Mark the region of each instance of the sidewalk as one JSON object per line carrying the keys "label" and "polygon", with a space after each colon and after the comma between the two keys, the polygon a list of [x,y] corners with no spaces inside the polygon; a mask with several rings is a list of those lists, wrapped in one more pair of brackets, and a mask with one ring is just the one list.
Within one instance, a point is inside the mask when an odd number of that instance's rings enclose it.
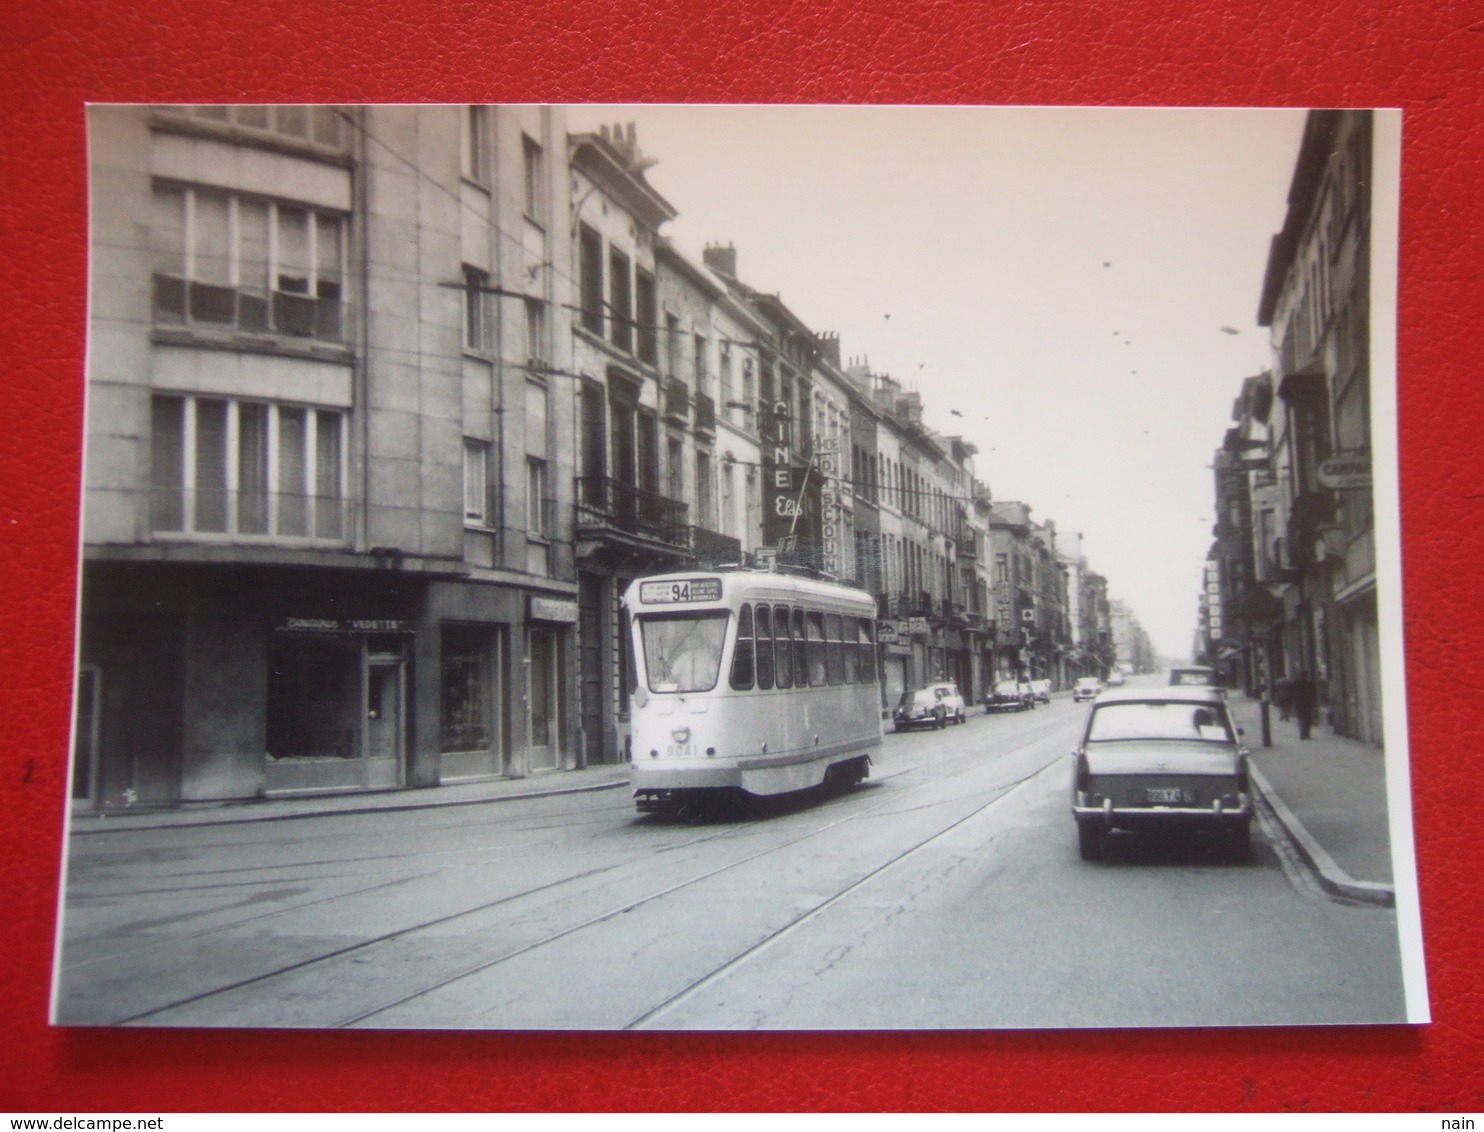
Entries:
{"label": "sidewalk", "polygon": [[496,778],[421,788],[335,794],[320,794],[222,802],[186,803],[174,809],[129,809],[73,813],[69,832],[79,834],[232,824],[334,814],[358,814],[480,804],[627,788],[630,780],[627,763],[567,771],[554,771],[523,778]]}
{"label": "sidewalk", "polygon": [[1319,879],[1321,886],[1334,893],[1375,904],[1394,905],[1394,896],[1384,754],[1382,749],[1335,735],[1329,728],[1315,724],[1308,741],[1299,740],[1297,720],[1282,721],[1276,706],[1270,709],[1271,748],[1263,747],[1260,702],[1233,691],[1229,702],[1251,756],[1254,784]]}

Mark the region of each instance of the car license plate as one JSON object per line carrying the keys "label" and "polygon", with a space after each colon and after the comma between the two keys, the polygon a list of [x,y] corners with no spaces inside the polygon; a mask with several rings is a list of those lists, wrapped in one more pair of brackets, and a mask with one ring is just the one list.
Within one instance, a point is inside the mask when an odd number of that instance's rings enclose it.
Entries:
{"label": "car license plate", "polygon": [[1154,788],[1146,788],[1146,800],[1151,803],[1179,803],[1183,801],[1183,790],[1178,787],[1164,787]]}

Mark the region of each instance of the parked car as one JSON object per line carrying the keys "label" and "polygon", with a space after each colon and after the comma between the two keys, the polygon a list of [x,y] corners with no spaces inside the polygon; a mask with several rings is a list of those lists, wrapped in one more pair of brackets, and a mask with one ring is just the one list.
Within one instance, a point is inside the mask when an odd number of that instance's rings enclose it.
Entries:
{"label": "parked car", "polygon": [[1051,682],[1048,678],[1030,681],[1034,702],[1050,704]]}
{"label": "parked car", "polygon": [[901,731],[921,726],[943,728],[948,722],[963,723],[966,719],[965,704],[955,685],[951,683],[936,683],[914,691],[904,691],[893,713],[894,730]]}
{"label": "parked car", "polygon": [[1107,839],[1117,831],[1144,831],[1175,827],[1208,829],[1223,837],[1234,854],[1244,858],[1249,854],[1253,801],[1248,774],[1248,755],[1219,688],[1182,687],[1105,691],[1093,704],[1076,750],[1072,805],[1083,860],[1102,857]]}
{"label": "parked car", "polygon": [[1020,711],[1033,707],[1033,697],[1027,683],[1010,680],[1003,680],[995,683],[985,701],[986,713],[1011,710]]}
{"label": "parked car", "polygon": [[1125,682],[1125,675],[1120,669],[1112,669],[1108,674],[1106,682],[1108,687],[1122,686]]}
{"label": "parked car", "polygon": [[1101,690],[1100,681],[1095,677],[1082,677],[1077,680],[1073,689],[1073,702],[1083,702],[1095,699]]}
{"label": "parked car", "polygon": [[1169,686],[1214,687],[1220,687],[1220,682],[1213,668],[1202,665],[1171,667],[1169,679]]}

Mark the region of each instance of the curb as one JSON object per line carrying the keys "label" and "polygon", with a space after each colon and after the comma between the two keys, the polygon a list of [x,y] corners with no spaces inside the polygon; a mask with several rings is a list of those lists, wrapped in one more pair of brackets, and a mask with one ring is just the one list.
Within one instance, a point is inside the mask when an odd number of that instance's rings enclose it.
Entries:
{"label": "curb", "polygon": [[[322,809],[309,809],[292,812],[262,813],[247,812],[257,803],[243,802],[243,811],[193,820],[191,814],[175,811],[155,816],[118,814],[82,815],[85,824],[69,819],[68,834],[89,836],[108,833],[175,828],[195,828],[347,815],[363,815],[371,813],[405,812],[426,809],[462,807],[588,793],[627,787],[630,781],[626,778],[616,781],[580,786],[495,795],[475,798],[450,798],[411,802],[396,802],[380,805],[365,804]],[[105,817],[115,817],[115,822],[105,823]]]}
{"label": "curb", "polygon": [[1249,762],[1249,773],[1264,802],[1270,809],[1301,856],[1313,871],[1320,886],[1330,893],[1377,906],[1395,907],[1395,891],[1392,885],[1354,879],[1339,865],[1308,831],[1282,800],[1257,767]]}

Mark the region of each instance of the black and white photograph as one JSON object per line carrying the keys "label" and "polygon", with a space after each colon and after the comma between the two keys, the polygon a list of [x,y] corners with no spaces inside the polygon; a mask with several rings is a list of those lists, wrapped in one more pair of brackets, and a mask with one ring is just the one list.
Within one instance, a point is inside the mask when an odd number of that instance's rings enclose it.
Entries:
{"label": "black and white photograph", "polygon": [[89,278],[74,717],[50,1016],[62,1026],[572,1031],[864,1031],[1356,1025],[1428,1022],[1407,748],[1396,412],[1400,110],[1360,109],[699,105],[213,105],[88,106]]}

